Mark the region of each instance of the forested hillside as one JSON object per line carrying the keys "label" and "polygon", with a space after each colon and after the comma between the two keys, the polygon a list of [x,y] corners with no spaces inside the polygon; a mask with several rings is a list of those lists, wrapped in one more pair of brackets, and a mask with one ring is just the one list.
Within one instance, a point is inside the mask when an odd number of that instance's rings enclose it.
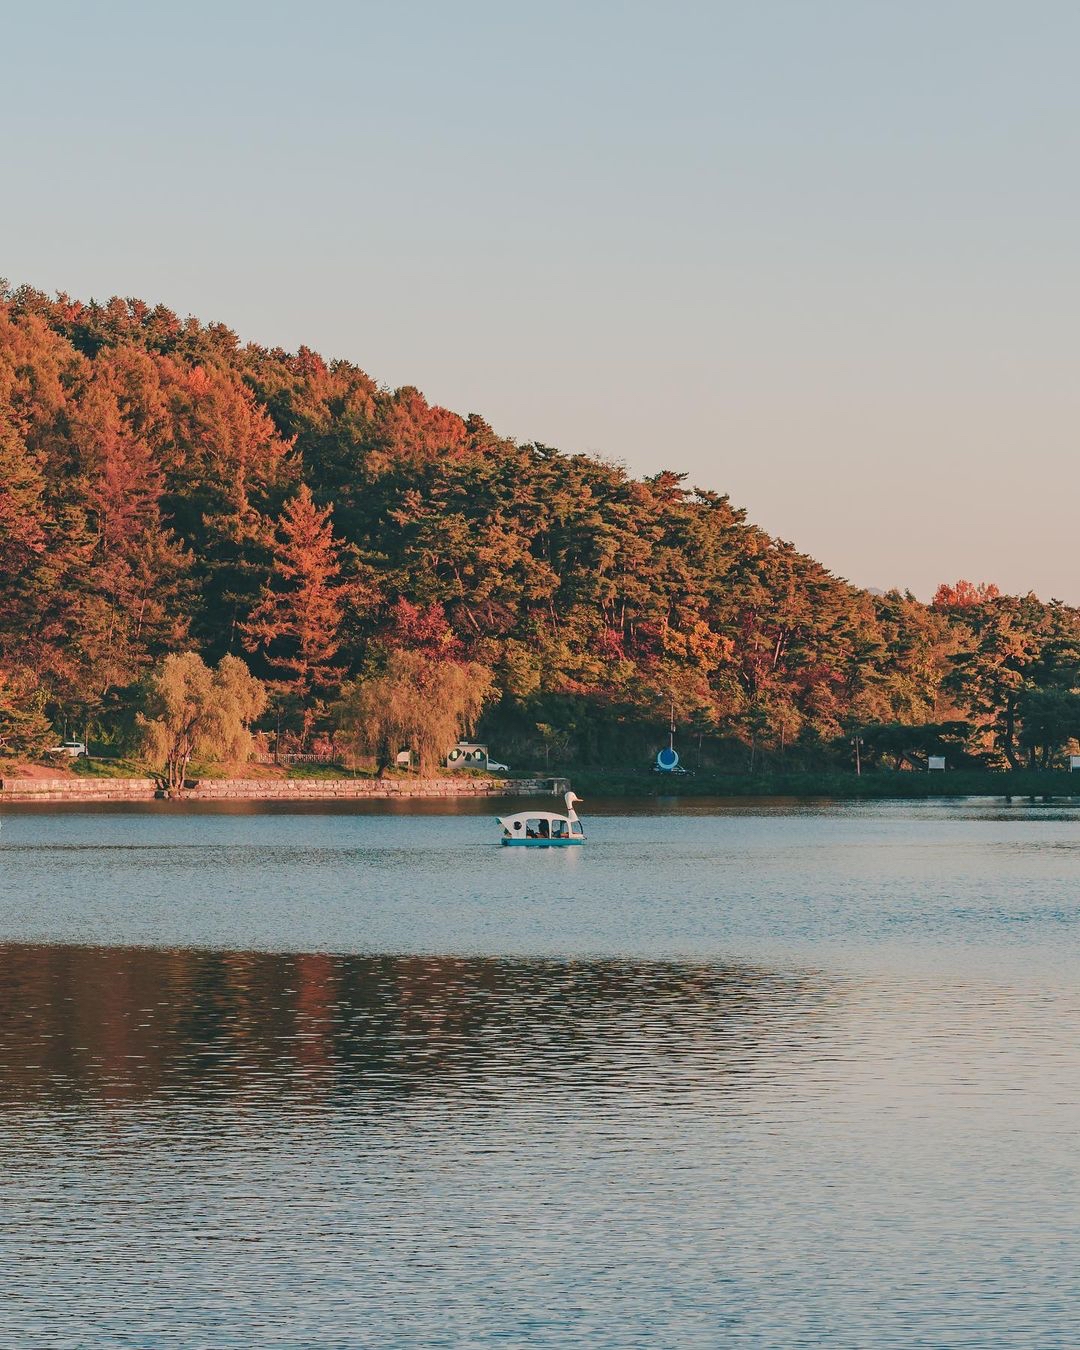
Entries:
{"label": "forested hillside", "polygon": [[537,763],[637,762],[654,746],[672,700],[682,735],[723,767],[744,768],[751,758],[806,764],[848,759],[857,732],[869,762],[912,763],[936,746],[987,763],[1053,762],[1080,731],[1080,612],[1061,604],[998,595],[993,587],[944,587],[931,607],[906,594],[870,595],[753,525],[725,497],[689,485],[676,467],[640,481],[610,462],[499,438],[482,418],[430,406],[414,387],[388,391],[348,362],[242,344],[232,332],[129,299],[91,305],[22,288],[0,299],[0,753],[26,752],[69,726],[116,744],[129,732],[148,675],[170,653],[196,651],[211,665],[230,653],[242,658],[272,694],[263,727],[303,742],[333,732],[341,688],[360,689],[402,651],[491,678],[484,728],[501,755]]}

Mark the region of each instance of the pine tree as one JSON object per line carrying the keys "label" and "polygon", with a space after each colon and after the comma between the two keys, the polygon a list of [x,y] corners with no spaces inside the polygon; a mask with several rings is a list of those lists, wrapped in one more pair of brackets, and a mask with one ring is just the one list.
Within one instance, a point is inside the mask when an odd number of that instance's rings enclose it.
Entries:
{"label": "pine tree", "polygon": [[0,669],[0,757],[19,757],[37,754],[47,747],[54,734],[44,711],[45,696],[32,673],[24,669],[8,670]]}
{"label": "pine tree", "polygon": [[0,407],[0,662],[16,662],[41,674],[59,672],[69,660],[71,623],[67,578],[84,553],[79,550],[80,515],[61,507],[57,513],[48,501],[47,486],[40,455],[31,451]]}
{"label": "pine tree", "polygon": [[0,413],[0,633],[9,633],[20,625],[27,625],[38,597],[31,583],[36,577],[47,546],[47,511],[44,501],[44,480],[38,463],[5,417]]}
{"label": "pine tree", "polygon": [[263,654],[270,675],[280,689],[293,694],[306,709],[313,697],[327,694],[339,685],[344,668],[336,664],[346,610],[353,589],[343,577],[340,546],[333,536],[330,507],[318,508],[307,485],[303,484],[286,506],[279,521],[274,551],[272,573],[248,622],[242,627],[246,649]]}
{"label": "pine tree", "polygon": [[116,393],[103,382],[94,380],[84,394],[72,427],[72,440],[78,452],[81,494],[91,545],[85,567],[69,581],[70,605],[76,626],[76,644],[82,669],[81,696],[87,707],[97,705],[114,687],[132,684],[155,658],[184,643],[188,626],[187,600],[189,555],[162,520],[160,504],[165,482],[152,448],[124,416]]}

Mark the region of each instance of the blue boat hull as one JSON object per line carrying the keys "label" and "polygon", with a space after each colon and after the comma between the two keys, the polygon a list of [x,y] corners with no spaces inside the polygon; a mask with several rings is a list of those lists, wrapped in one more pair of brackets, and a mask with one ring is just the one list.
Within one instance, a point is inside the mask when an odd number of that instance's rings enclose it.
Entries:
{"label": "blue boat hull", "polygon": [[584,840],[581,836],[561,839],[503,838],[501,842],[503,846],[511,847],[542,848],[576,846],[582,845]]}

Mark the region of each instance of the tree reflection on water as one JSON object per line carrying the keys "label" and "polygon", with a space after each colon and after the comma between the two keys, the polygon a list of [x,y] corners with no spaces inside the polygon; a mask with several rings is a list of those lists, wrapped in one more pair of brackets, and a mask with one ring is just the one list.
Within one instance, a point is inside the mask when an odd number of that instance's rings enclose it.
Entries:
{"label": "tree reflection on water", "polygon": [[814,1023],[842,994],[837,982],[810,975],[781,975],[747,967],[684,963],[347,956],[0,944],[0,1105],[7,1108],[39,1099],[116,1101],[203,1094],[311,1099],[366,1094],[404,1095],[478,1090],[484,1083],[514,1082],[522,1091],[567,1080],[659,1088],[692,1086],[695,1075],[743,1075],[760,1054],[789,1054],[814,1036]]}

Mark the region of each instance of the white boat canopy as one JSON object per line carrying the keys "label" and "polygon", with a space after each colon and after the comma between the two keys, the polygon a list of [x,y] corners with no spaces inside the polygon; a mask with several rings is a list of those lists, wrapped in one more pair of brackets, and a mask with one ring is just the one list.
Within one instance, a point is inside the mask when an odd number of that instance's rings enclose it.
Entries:
{"label": "white boat canopy", "polygon": [[505,845],[531,845],[535,846],[581,844],[585,838],[583,828],[574,808],[574,803],[580,800],[573,792],[567,792],[564,798],[567,809],[567,815],[533,810],[528,810],[497,819],[503,830],[501,842]]}

